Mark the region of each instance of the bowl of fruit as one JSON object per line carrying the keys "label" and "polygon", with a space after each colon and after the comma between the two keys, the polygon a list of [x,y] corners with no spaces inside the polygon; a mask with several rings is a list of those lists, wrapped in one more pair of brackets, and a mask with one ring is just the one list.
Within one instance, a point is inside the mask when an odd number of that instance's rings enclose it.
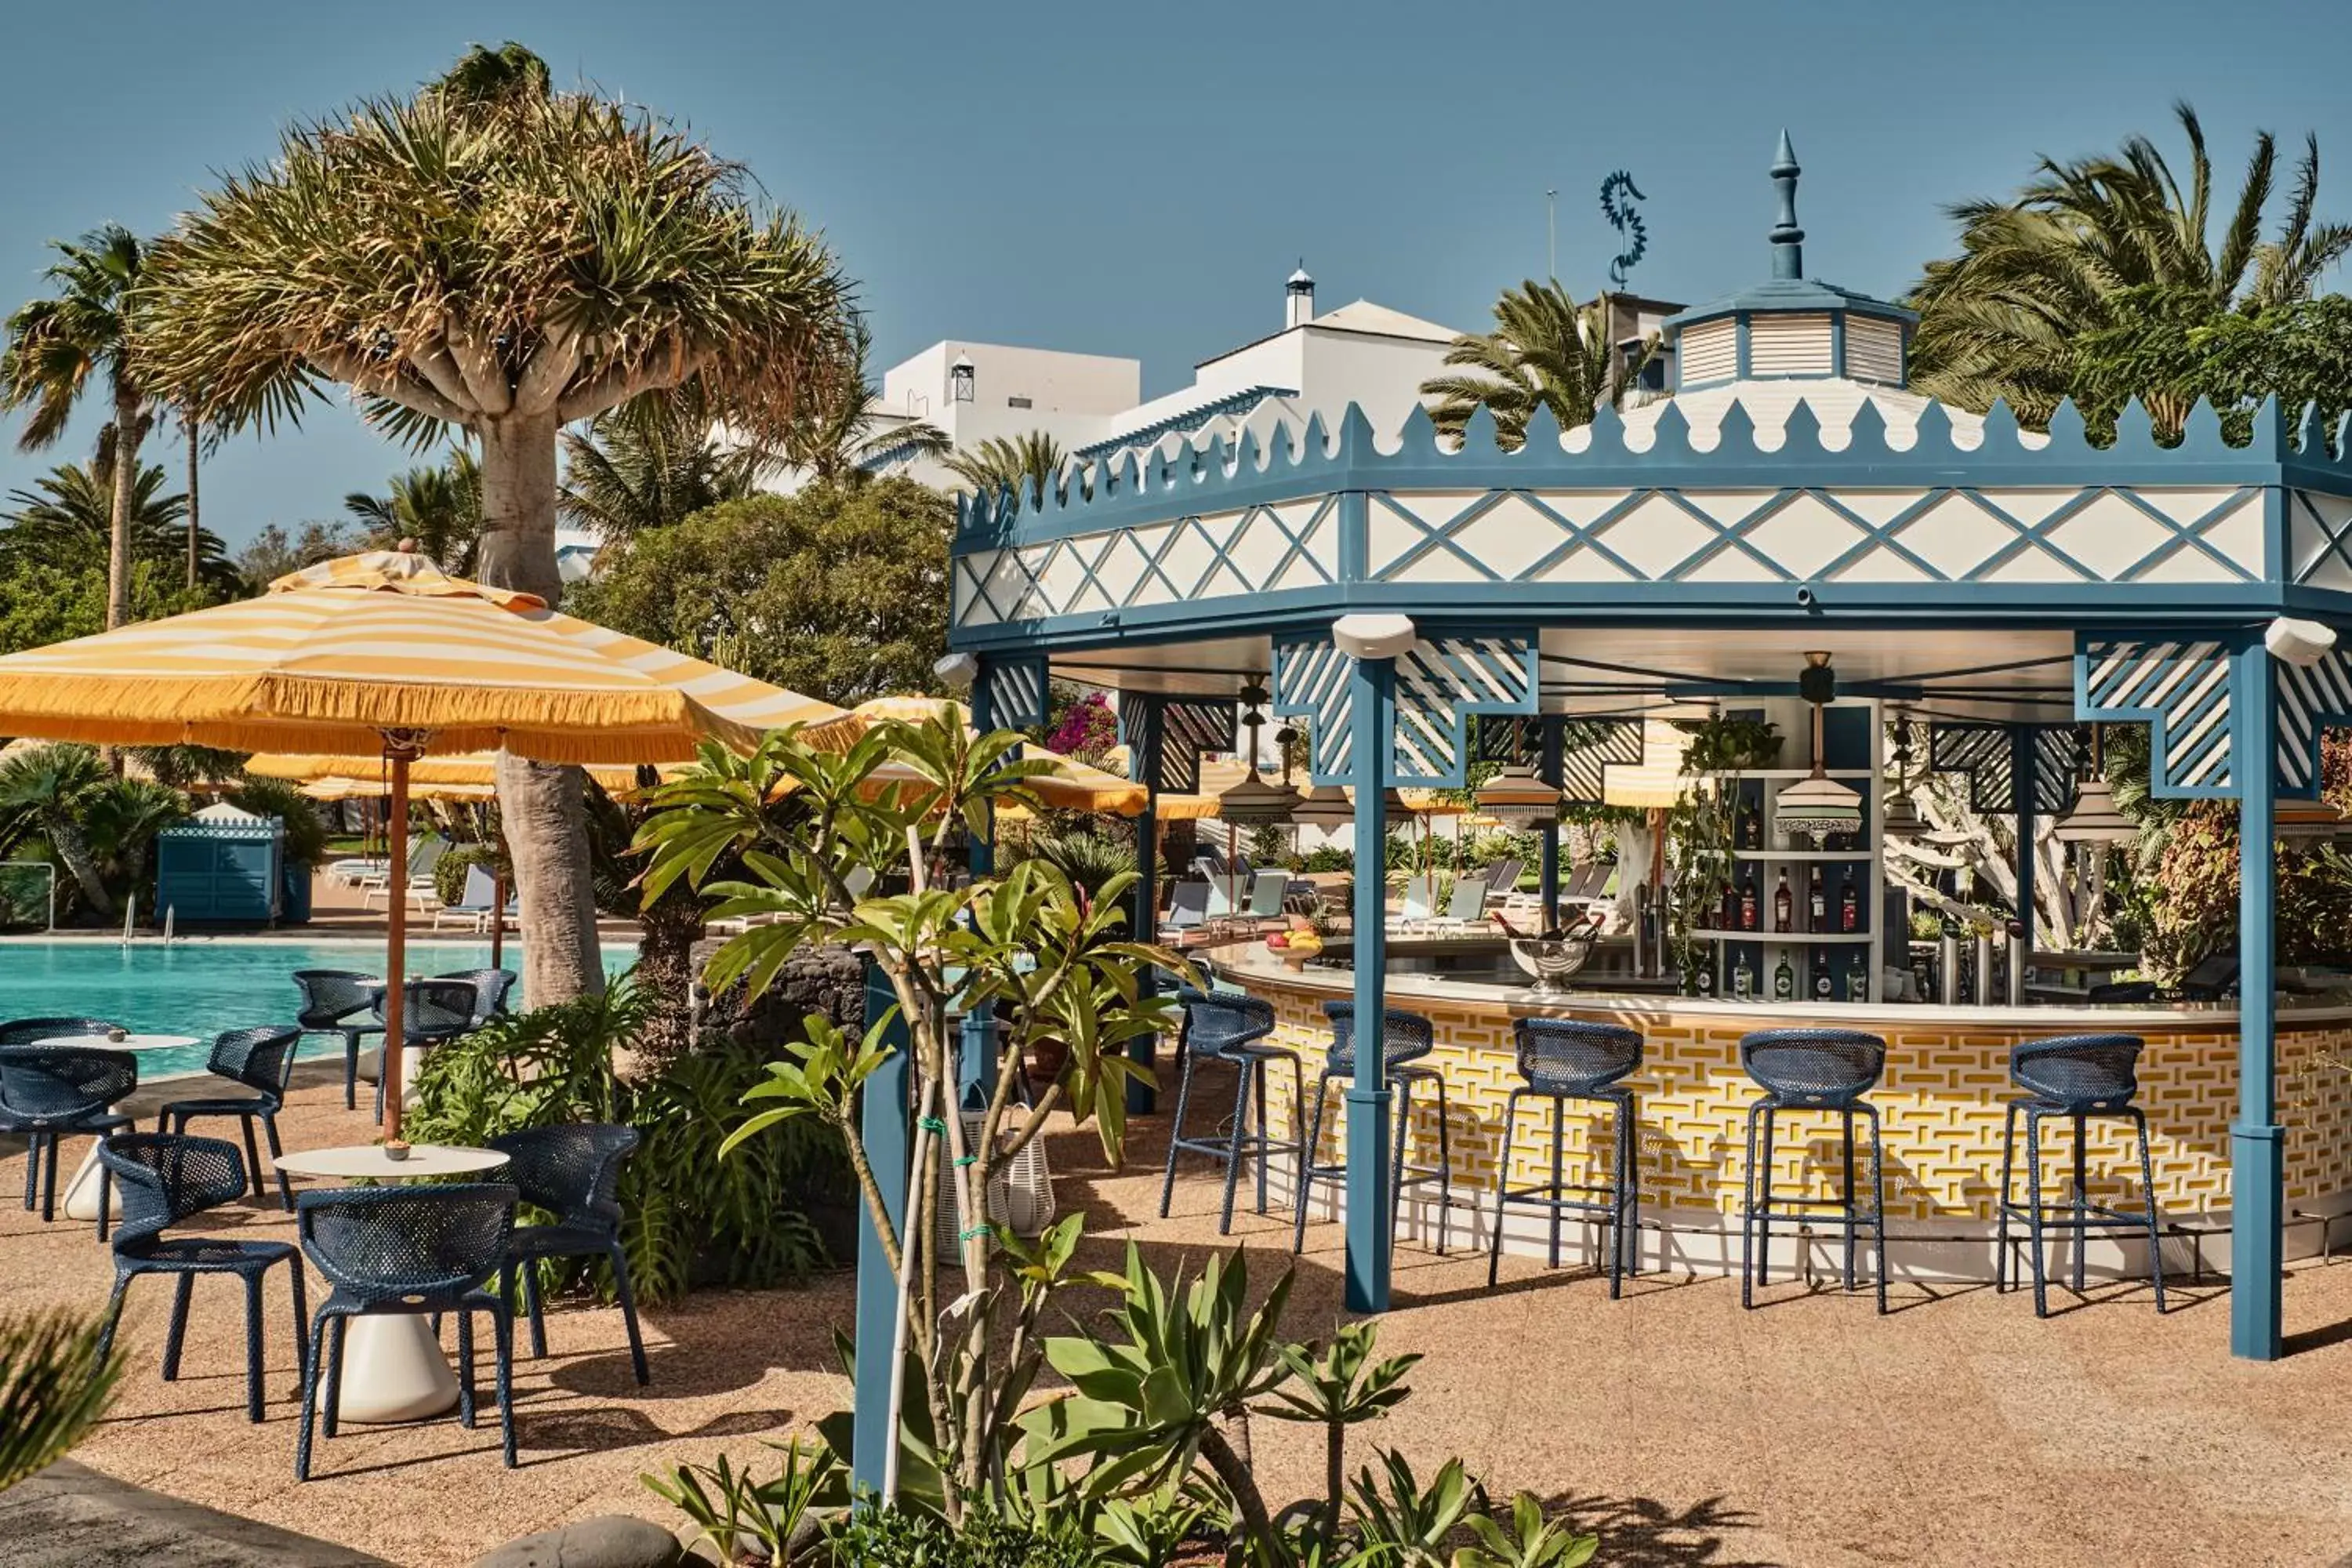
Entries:
{"label": "bowl of fruit", "polygon": [[1275,932],[1265,939],[1265,948],[1293,971],[1302,971],[1307,963],[1323,951],[1323,940],[1309,925],[1298,924],[1290,929]]}

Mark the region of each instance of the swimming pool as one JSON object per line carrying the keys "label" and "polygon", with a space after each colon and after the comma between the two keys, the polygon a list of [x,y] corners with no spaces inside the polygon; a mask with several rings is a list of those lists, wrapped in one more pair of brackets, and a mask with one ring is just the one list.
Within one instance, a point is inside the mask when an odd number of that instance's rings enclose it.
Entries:
{"label": "swimming pool", "polygon": [[[205,1043],[183,1049],[142,1053],[142,1078],[148,1080],[203,1071],[211,1037],[231,1028],[294,1021],[299,994],[289,976],[298,969],[331,967],[380,973],[384,958],[381,941],[303,941],[193,938],[166,943],[146,939],[127,945],[106,940],[0,942],[0,1018],[70,1015],[110,1018],[132,1031],[194,1036]],[[407,949],[407,973],[421,975],[489,966],[488,942],[412,941]],[[318,1035],[304,1039],[301,1056],[340,1055],[340,1037]],[[606,945],[604,955],[607,973],[618,973],[635,961],[633,949]],[[507,967],[519,968],[520,948],[510,941],[503,956]]]}

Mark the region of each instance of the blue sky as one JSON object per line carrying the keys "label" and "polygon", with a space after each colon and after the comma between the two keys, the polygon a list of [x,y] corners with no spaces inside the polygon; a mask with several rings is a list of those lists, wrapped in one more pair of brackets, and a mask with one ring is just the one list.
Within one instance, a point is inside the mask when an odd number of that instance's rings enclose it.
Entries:
{"label": "blue sky", "polygon": [[[1787,124],[1801,155],[1810,271],[1875,293],[1899,292],[1949,238],[1942,203],[2012,188],[2040,152],[2078,155],[2144,129],[2175,150],[2168,104],[2193,100],[2226,178],[2234,181],[2256,127],[2321,136],[2324,215],[2352,217],[2352,100],[2340,85],[2352,15],[2339,1],[2012,5],[1542,5],[981,4],[810,6],[756,1],[658,4],[169,4],[124,1],[16,12],[5,25],[13,66],[0,123],[0,304],[35,293],[45,242],[110,220],[158,232],[220,171],[267,156],[284,123],[431,76],[472,40],[521,39],[556,68],[688,122],[834,240],[874,320],[881,364],[946,335],[1141,357],[1148,395],[1185,384],[1191,363],[1277,325],[1281,279],[1303,255],[1328,308],[1359,296],[1473,329],[1499,288],[1545,268],[1544,189],[1559,190],[1559,275],[1580,290],[1598,286],[1615,237],[1596,213],[1598,181],[1622,165],[1643,185],[1652,247],[1633,285],[1648,294],[1696,300],[1762,276],[1773,136]],[[236,543],[263,526],[336,514],[345,490],[375,487],[408,460],[338,405],[322,405],[298,434],[240,440],[206,465],[205,520]],[[52,456],[0,450],[0,490],[20,487],[58,458],[86,457],[94,415]]]}

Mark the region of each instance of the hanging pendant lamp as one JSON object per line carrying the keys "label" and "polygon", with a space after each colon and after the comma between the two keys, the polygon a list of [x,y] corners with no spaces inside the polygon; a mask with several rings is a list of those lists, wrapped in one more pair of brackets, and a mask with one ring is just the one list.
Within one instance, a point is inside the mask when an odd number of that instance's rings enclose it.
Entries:
{"label": "hanging pendant lamp", "polygon": [[1259,733],[1265,719],[1261,710],[1268,696],[1262,681],[1255,678],[1239,694],[1245,708],[1241,721],[1248,733],[1247,759],[1249,766],[1244,780],[1218,795],[1219,817],[1237,826],[1276,826],[1291,820],[1300,799],[1298,792],[1288,785],[1267,783],[1258,773]]}
{"label": "hanging pendant lamp", "polygon": [[2139,829],[2116,808],[2110,782],[2104,776],[2103,731],[2100,726],[2093,725],[2092,776],[2081,784],[2075,807],[2058,821],[2053,832],[2061,842],[2118,843],[2137,839]]}
{"label": "hanging pendant lamp", "polygon": [[1833,834],[1855,832],[1860,828],[1862,798],[1859,793],[1827,777],[1823,759],[1823,710],[1834,697],[1835,680],[1828,652],[1807,652],[1807,667],[1800,675],[1800,693],[1812,707],[1812,762],[1810,775],[1780,793],[1774,804],[1774,816],[1780,826],[1790,834],[1809,834],[1820,841]]}
{"label": "hanging pendant lamp", "polygon": [[1538,827],[1558,821],[1564,792],[1540,780],[1531,765],[1514,763],[1478,786],[1474,796],[1477,809],[1505,827],[1522,828]]}
{"label": "hanging pendant lamp", "polygon": [[1895,777],[1882,820],[1882,833],[1891,837],[1916,838],[1928,831],[1928,825],[1920,815],[1911,795],[1909,770],[1911,759],[1911,723],[1907,713],[1899,713],[1894,721],[1895,730]]}

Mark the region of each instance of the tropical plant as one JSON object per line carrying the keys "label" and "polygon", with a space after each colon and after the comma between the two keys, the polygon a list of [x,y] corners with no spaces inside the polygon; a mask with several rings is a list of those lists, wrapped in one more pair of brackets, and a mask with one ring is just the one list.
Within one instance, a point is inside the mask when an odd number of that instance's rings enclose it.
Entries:
{"label": "tropical plant", "polygon": [[[12,510],[0,516],[0,553],[21,560],[37,560],[76,571],[105,572],[110,548],[114,483],[110,467],[64,464],[33,481],[33,489],[11,490],[7,498]],[[188,554],[185,495],[162,493],[166,476],[160,465],[143,467],[132,489],[130,538],[133,561],[177,562]],[[241,590],[242,581],[218,537],[200,530],[194,534],[195,583],[224,594]]]}
{"label": "tropical plant", "polygon": [[610,409],[594,419],[585,436],[568,433],[562,437],[564,477],[558,500],[559,513],[574,524],[593,530],[608,541],[630,538],[675,524],[710,507],[755,494],[760,454],[750,447],[721,448],[708,416],[695,407],[670,400]]}
{"label": "tropical plant", "polygon": [[156,835],[187,816],[191,809],[187,797],[177,789],[153,780],[129,776],[110,779],[89,797],[82,807],[82,827],[91,854],[110,889],[120,889],[141,903],[153,904],[148,858]]}
{"label": "tropical plant", "polygon": [[1378,1551],[1381,1560],[1404,1568],[1446,1568],[1449,1542],[1483,1500],[1480,1490],[1458,1458],[1445,1460],[1425,1487],[1419,1481],[1406,1458],[1393,1451],[1382,1451],[1381,1469],[1362,1468],[1352,1483],[1355,1519],[1363,1542]]}
{"label": "tropical plant", "polygon": [[824,379],[819,395],[803,400],[786,426],[772,434],[751,429],[744,432],[764,467],[795,469],[817,485],[856,488],[872,480],[877,469],[897,460],[919,457],[944,459],[953,449],[951,439],[939,427],[920,419],[889,417],[879,408],[879,390],[867,379],[871,331],[861,314],[851,319],[849,332],[838,347],[843,360],[837,374]]}
{"label": "tropical plant", "polygon": [[280,818],[285,829],[284,854],[288,862],[305,868],[315,867],[325,861],[330,834],[328,825],[317,804],[291,781],[249,775],[239,780],[226,796],[232,805],[259,816]]}
{"label": "tropical plant", "polygon": [[1072,1521],[1012,1517],[981,1507],[953,1524],[929,1514],[866,1508],[850,1512],[830,1532],[827,1542],[833,1568],[1101,1568],[1103,1560],[1088,1532]]}
{"label": "tropical plant", "polygon": [[37,825],[71,876],[83,903],[99,918],[110,917],[114,906],[84,827],[84,817],[93,802],[115,781],[95,749],[79,744],[59,743],[34,747],[0,761],[0,817],[17,815]]}
{"label": "tropical plant", "polygon": [[1345,1494],[1344,1454],[1348,1426],[1383,1417],[1402,1403],[1410,1392],[1402,1379],[1423,1358],[1417,1353],[1373,1361],[1379,1322],[1368,1319],[1340,1326],[1328,1347],[1317,1353],[1315,1346],[1286,1345],[1278,1352],[1293,1380],[1275,1390],[1272,1402],[1258,1405],[1259,1412],[1276,1419],[1322,1426],[1326,1440],[1326,1531],[1337,1534]]}
{"label": "tropical plant", "polygon": [[[2190,152],[2186,187],[2149,138],[2133,134],[2118,154],[2039,162],[2037,173],[2012,198],[1964,200],[1947,210],[1960,226],[1958,255],[1930,263],[1909,301],[1921,312],[1909,353],[1914,386],[1947,401],[1979,410],[2002,398],[2029,424],[2039,424],[2075,388],[2086,352],[2095,354],[2098,335],[2128,324],[2155,294],[2198,322],[2296,305],[2310,297],[2326,271],[2352,248],[2352,226],[2316,219],[2319,171],[2316,138],[2308,135],[2274,238],[2262,238],[2263,219],[2274,194],[2278,149],[2270,132],[2260,133],[2216,247],[2210,236],[2215,183],[2199,117],[2185,101],[2173,107]],[[2151,387],[2158,424],[2178,429],[2183,409],[2165,405],[2161,389]]]}
{"label": "tropical plant", "polygon": [[701,1540],[709,1542],[725,1562],[734,1562],[747,1550],[774,1568],[787,1568],[817,1543],[820,1532],[841,1514],[849,1500],[846,1470],[824,1446],[768,1442],[763,1445],[782,1456],[775,1479],[758,1481],[748,1466],[737,1469],[723,1453],[710,1465],[679,1464],[662,1476],[642,1475],[643,1485],[687,1515]]}
{"label": "tropical plant", "polygon": [[263,527],[236,556],[237,568],[250,584],[260,589],[279,577],[362,548],[362,537],[341,521],[313,521],[302,523],[291,533],[282,525],[272,523]]}
{"label": "tropical plant", "polygon": [[0,349],[0,409],[31,408],[18,440],[24,451],[43,450],[58,441],[92,376],[102,376],[110,418],[100,439],[113,490],[109,509],[107,627],[110,629],[130,618],[138,452],[153,419],[153,405],[145,371],[134,349],[134,322],[148,252],[138,238],[121,225],[109,225],[71,242],[51,242],[59,258],[44,274],[57,290],[19,308],[5,321],[5,349]]}
{"label": "tropical plant", "polygon": [[[1189,973],[1176,954],[1123,938],[1122,879],[1094,901],[1041,860],[950,887],[944,856],[950,828],[979,831],[994,805],[1038,804],[1028,782],[1051,764],[1011,757],[1023,737],[1010,731],[976,735],[952,716],[882,724],[840,752],[814,746],[794,728],[772,734],[748,757],[707,745],[699,763],[661,787],[637,843],[649,857],[642,885],[648,902],[684,879],[721,899],[711,917],[758,916],[766,921],[729,939],[709,960],[703,977],[715,994],[740,984],[756,1000],[797,951],[814,944],[864,947],[892,997],[894,1011],[872,1019],[857,1057],[811,1020],[812,1048],[852,1063],[904,1048],[925,1087],[903,1225],[893,1222],[869,1169],[865,1192],[871,1227],[899,1282],[914,1398],[929,1420],[949,1516],[1003,1480],[985,1469],[1012,1411],[993,1401],[958,1408],[954,1389],[995,1389],[1009,1380],[998,1338],[950,1324],[943,1268],[959,1268],[961,1323],[990,1317],[1018,1286],[991,1265],[986,1225],[963,1225],[954,1254],[936,1245],[942,1197],[927,1127],[943,1126],[959,1213],[984,1215],[989,1181],[1066,1104],[1077,1121],[1094,1120],[1108,1153],[1122,1147],[1124,1084],[1144,1070],[1125,1055],[1129,1041],[1171,1026],[1171,1003],[1140,994],[1136,973],[1147,963]],[[817,1117],[840,1124],[841,1069],[815,1073],[805,1051],[775,1065],[772,1103],[730,1139],[743,1145],[770,1128]],[[940,1085],[955,1082],[962,1036],[947,1023],[950,1004],[965,1014],[993,1013],[1003,1045],[992,1073],[983,1071],[977,1135],[939,1107]],[[1060,1075],[1016,1120],[1010,1113],[1024,1062],[1050,1043],[1065,1053]],[[740,857],[741,877],[705,880],[729,857]],[[881,787],[875,774],[887,762],[910,782]],[[852,1134],[854,1163],[866,1158]]]}
{"label": "tropical plant", "polygon": [[846,708],[877,696],[926,689],[946,647],[947,545],[953,509],[942,495],[908,480],[894,478],[855,489],[812,487],[792,496],[762,495],[725,504],[605,549],[596,576],[574,588],[570,608],[597,623]]}
{"label": "tropical plant", "polygon": [[[225,431],[294,419],[324,381],[347,383],[373,423],[421,447],[465,429],[478,447],[485,525],[478,552],[482,581],[556,601],[562,586],[554,553],[557,437],[562,426],[644,397],[679,395],[717,409],[738,404],[787,409],[844,330],[847,290],[830,251],[793,217],[754,210],[743,171],[655,114],[584,92],[554,92],[543,61],[514,46],[473,51],[412,98],[363,100],[340,117],[295,124],[274,157],[221,183],[153,248],[140,292],[142,351],[155,388]],[[527,925],[541,935],[525,948],[527,990],[556,1001],[601,984],[578,773],[504,758],[499,784]]]}
{"label": "tropical plant", "polygon": [[1117,879],[1133,875],[1136,861],[1131,847],[1084,830],[1063,833],[1040,833],[1029,839],[1025,853],[1054,866],[1068,881],[1099,903]]}
{"label": "tropical plant", "polygon": [[1045,431],[1031,431],[1015,437],[989,437],[971,447],[955,451],[945,459],[945,465],[967,490],[987,495],[1012,489],[1027,504],[1034,504],[1057,486],[1072,461],[1056,440]]}
{"label": "tropical plant", "polygon": [[[614,1060],[629,1055],[653,1005],[647,992],[625,976],[605,990],[506,1017],[428,1054],[417,1067],[418,1108],[410,1120],[415,1138],[475,1144],[505,1131],[583,1121],[621,1123],[639,1130],[641,1145],[622,1168],[623,1240],[636,1295],[646,1302],[674,1299],[704,1279],[764,1287],[804,1277],[825,1255],[805,1211],[814,1203],[837,1201],[844,1182],[838,1145],[814,1125],[763,1141],[742,1158],[720,1159],[719,1151],[748,1118],[740,1100],[766,1077],[764,1058],[753,1048],[713,1039],[705,1051],[674,1061],[647,1081],[633,1085],[617,1075]],[[562,1261],[542,1266],[547,1289],[562,1289],[584,1279],[608,1294],[611,1281],[604,1266]]]}
{"label": "tropical plant", "polygon": [[362,491],[348,493],[343,509],[365,531],[364,548],[391,549],[406,541],[414,541],[418,550],[452,574],[472,577],[483,521],[480,468],[470,451],[460,446],[440,465],[414,467],[389,480],[386,494],[379,496]]}
{"label": "tropical plant", "polygon": [[1470,1514],[1465,1521],[1476,1542],[1454,1552],[1451,1568],[1580,1568],[1594,1557],[1600,1543],[1598,1534],[1580,1532],[1564,1521],[1546,1518],[1540,1500],[1528,1491],[1520,1491],[1513,1497],[1507,1521],[1497,1515],[1482,1512]]}
{"label": "tropical plant", "polygon": [[1630,360],[1609,337],[1605,302],[1580,305],[1558,282],[1528,280],[1501,293],[1493,308],[1495,329],[1487,333],[1457,335],[1444,360],[1460,373],[1433,377],[1420,388],[1440,434],[1458,439],[1476,407],[1490,409],[1502,447],[1515,451],[1524,441],[1528,419],[1544,407],[1562,430],[1587,425],[1601,406],[1617,407],[1655,350],[1655,342],[1645,342]]}
{"label": "tropical plant", "polygon": [[0,1491],[6,1490],[64,1455],[99,1421],[110,1403],[124,1368],[121,1352],[102,1352],[108,1323],[104,1313],[55,1310],[0,1317]]}

